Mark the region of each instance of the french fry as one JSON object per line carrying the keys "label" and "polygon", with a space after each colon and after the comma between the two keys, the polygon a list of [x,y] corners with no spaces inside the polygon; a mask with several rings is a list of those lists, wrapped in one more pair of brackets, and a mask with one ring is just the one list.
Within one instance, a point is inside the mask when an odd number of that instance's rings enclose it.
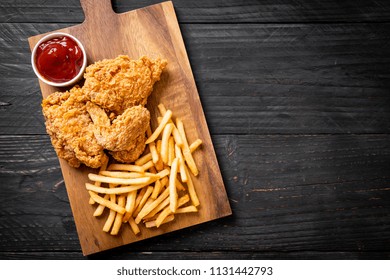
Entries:
{"label": "french fry", "polygon": [[[169,215],[173,213],[171,207],[166,207],[158,216],[155,222],[156,222],[156,227],[159,227],[166,218]],[[184,195],[184,196],[178,199],[177,202],[177,206],[179,207],[183,205],[189,201],[190,199],[188,195]],[[175,210],[176,212],[176,209]]]}
{"label": "french fry", "polygon": [[191,178],[191,176],[188,171],[187,167],[185,167],[188,179],[187,184],[188,188],[188,192],[190,196],[192,202],[194,206],[199,206],[200,203],[194,186],[193,182]]}
{"label": "french fry", "polygon": [[170,174],[170,170],[167,168],[164,169],[158,173],[157,174],[159,178],[160,179],[164,178],[164,177],[169,175]]}
{"label": "french fry", "polygon": [[142,173],[144,172],[143,168],[140,166],[129,164],[121,164],[115,163],[117,164],[112,164],[106,169],[113,171],[130,171]]}
{"label": "french fry", "polygon": [[[170,222],[174,220],[174,215],[169,215],[171,216],[167,216],[161,224],[164,224]],[[156,227],[156,222],[154,221],[147,221],[149,222],[145,222],[145,226],[148,228]]]}
{"label": "french fry", "polygon": [[[101,216],[105,208],[105,206],[100,204],[95,210],[95,213],[94,211],[93,216],[98,217],[96,216]],[[104,199],[108,199],[109,198],[109,194],[105,194],[104,197]]]}
{"label": "french fry", "polygon": [[132,214],[132,213],[134,210],[135,202],[137,194],[137,191],[135,190],[133,191],[132,191],[127,194],[127,198],[125,207],[126,211],[126,215],[128,213]]}
{"label": "french fry", "polygon": [[[95,204],[95,202],[90,196],[89,201],[90,206],[91,205]],[[100,183],[100,182],[99,181],[99,183]]]}
{"label": "french fry", "polygon": [[164,177],[160,180],[162,185],[161,188],[163,188],[168,185],[169,179],[168,177]]}
{"label": "french fry", "polygon": [[[153,200],[151,197],[149,197],[146,202],[141,209],[142,211],[142,209],[147,207],[154,202],[154,198]],[[139,210],[137,213],[133,213],[133,217],[134,219],[138,216],[139,212]]]}
{"label": "french fry", "polygon": [[164,104],[161,103],[157,105],[158,108],[161,115],[162,116],[164,116],[166,114],[167,110]]}
{"label": "french fry", "polygon": [[138,159],[134,162],[136,166],[141,166],[147,162],[151,160],[152,160],[152,152],[150,152],[146,154],[145,155]]}
{"label": "french fry", "polygon": [[[174,126],[173,127],[172,134],[175,140],[175,143],[180,147],[184,146],[183,145],[183,142],[181,138],[180,134],[176,126],[173,124]],[[161,115],[164,116],[167,110],[166,109],[165,107],[161,102],[158,106],[158,108],[160,112]],[[168,122],[172,122],[173,123],[171,118],[171,120]]]}
{"label": "french fry", "polygon": [[115,217],[117,212],[111,209],[110,210],[109,215],[103,227],[103,231],[105,232],[109,232],[111,228],[113,223],[114,223]]}
{"label": "french fry", "polygon": [[190,199],[190,198],[188,194],[186,194],[184,195],[178,199],[178,208],[182,206],[191,200]]}
{"label": "french fry", "polygon": [[[109,232],[115,219],[116,213],[114,210],[110,209],[109,211],[109,215],[104,225],[103,230],[105,232]],[[109,197],[111,202],[116,203],[116,195],[114,194],[110,194]],[[111,188],[113,188],[116,186],[112,184],[109,184],[110,189]]]}
{"label": "french fry", "polygon": [[122,207],[115,203],[110,201],[110,200],[105,199],[92,191],[89,191],[90,196],[98,203],[103,205],[119,213],[124,214],[126,211],[124,207]]}
{"label": "french fry", "polygon": [[[152,157],[148,160],[148,162],[151,158],[153,162],[155,164],[158,162],[159,158],[159,154],[158,154],[155,141],[153,141],[148,144],[151,156]],[[147,137],[150,137],[152,135],[151,128],[150,126],[149,126],[146,133],[147,133]],[[147,161],[143,162],[146,163],[146,162]]]}
{"label": "french fry", "polygon": [[184,125],[181,119],[176,119],[177,125],[177,127],[179,131],[183,141],[183,149],[182,147],[183,152],[183,156],[189,168],[193,174],[195,176],[196,176],[200,173],[199,172],[194,160],[188,145],[188,143],[184,128]]}
{"label": "french fry", "polygon": [[169,187],[170,203],[170,208],[173,213],[176,211],[177,205],[177,200],[178,196],[176,186],[176,180],[178,168],[178,158],[175,158],[172,164],[172,166],[169,179],[169,184],[168,189]]}
{"label": "french fry", "polygon": [[145,207],[140,211],[135,219],[135,221],[138,225],[140,223],[144,216],[148,215],[152,210],[156,207],[165,199],[169,196],[169,189],[167,188],[160,196],[149,205],[146,207]]}
{"label": "french fry", "polygon": [[[107,169],[108,163],[109,160],[107,158],[107,161],[106,159],[100,168],[99,172],[101,172]],[[95,184],[95,186],[99,187],[101,186],[101,182],[97,182],[97,181],[93,184]],[[95,202],[91,197],[89,200],[89,204],[91,204],[91,205],[95,203]]]}
{"label": "french fry", "polygon": [[138,226],[135,222],[133,218],[131,216],[128,221],[129,224],[134,234],[136,235],[141,232],[140,231],[140,230]]}
{"label": "french fry", "polygon": [[155,142],[151,142],[150,144],[149,142],[149,147],[151,152],[152,158],[153,163],[156,164],[159,160],[159,154],[158,154]]}
{"label": "french fry", "polygon": [[168,140],[168,165],[171,166],[174,158],[175,158],[175,144],[173,136],[170,136]]}
{"label": "french fry", "polygon": [[176,186],[177,190],[181,191],[185,191],[186,188],[184,186],[177,177],[176,180]]}
{"label": "french fry", "polygon": [[175,213],[175,214],[182,213],[198,212],[197,206],[196,208],[194,205],[189,205],[191,206],[181,207],[183,208],[178,208]]}
{"label": "french fry", "polygon": [[156,169],[159,171],[160,171],[164,168],[164,164],[160,155],[161,155],[161,142],[162,142],[161,140],[157,140],[156,145],[156,149],[157,153],[159,156],[158,160],[155,164]]}
{"label": "french fry", "polygon": [[174,127],[172,133],[173,136],[176,144],[180,147],[182,148],[184,144],[181,136],[179,131],[175,125]]}
{"label": "french fry", "polygon": [[[112,227],[110,234],[113,235],[117,235],[119,232],[120,228],[122,224],[123,213],[118,213],[120,212],[116,213],[115,219],[113,224]],[[118,204],[120,207],[124,207],[125,205],[125,201],[126,199],[124,195],[120,195],[118,199]]]}
{"label": "french fry", "polygon": [[149,125],[147,128],[146,132],[146,136],[149,138],[152,134],[151,126]]}
{"label": "french fry", "polygon": [[187,173],[185,172],[185,168],[184,163],[185,165],[184,159],[180,148],[176,143],[175,148],[176,155],[179,159],[179,171],[180,173],[181,181],[185,183],[188,179],[187,177]]}
{"label": "french fry", "polygon": [[191,153],[188,147],[184,147],[183,152],[183,156],[189,168],[194,176],[197,176],[199,173],[198,169],[193,158]]}
{"label": "french fry", "polygon": [[152,178],[148,177],[130,178],[127,179],[123,178],[117,178],[99,175],[91,173],[90,174],[89,172],[88,177],[91,181],[98,181],[104,183],[108,183],[128,185],[135,185],[146,184],[150,182]]}
{"label": "french fry", "polygon": [[201,147],[199,146],[203,144],[201,143],[203,143],[201,139],[198,139],[194,141],[189,147],[189,148],[192,154],[198,147]]}
{"label": "french fry", "polygon": [[164,164],[160,156],[159,159],[155,165],[156,169],[159,171],[163,170],[164,168]]}
{"label": "french fry", "polygon": [[142,197],[136,209],[133,214],[133,217],[136,217],[141,210],[144,206],[149,197],[152,193],[153,191],[153,187],[151,186],[149,186],[146,191],[144,195]]}
{"label": "french fry", "polygon": [[132,217],[133,211],[131,212],[125,212],[124,216],[123,214],[122,222],[124,223],[128,222],[131,217]]}
{"label": "french fry", "polygon": [[155,168],[159,171],[163,170],[164,168],[164,164],[161,158],[161,156],[159,156],[159,158],[156,164],[155,163]]}
{"label": "french fry", "polygon": [[153,167],[154,167],[154,164],[152,160],[149,161],[143,165],[142,164],[142,168],[144,169],[144,171],[148,170]]}
{"label": "french fry", "polygon": [[147,189],[145,188],[142,189],[138,192],[140,193],[137,193],[135,204],[134,207],[134,211],[138,206]]}
{"label": "french fry", "polygon": [[98,173],[100,174],[99,175],[110,177],[127,179],[134,178],[147,177],[151,177],[155,176],[155,174],[151,174],[134,172],[113,171],[102,171]]}
{"label": "french fry", "polygon": [[158,179],[155,183],[155,185],[153,191],[151,195],[152,198],[155,199],[157,198],[160,192],[161,188],[161,181],[159,180]]}
{"label": "french fry", "polygon": [[158,140],[157,140],[156,144],[156,148],[158,153],[161,154],[161,150],[162,140],[160,139]]}
{"label": "french fry", "polygon": [[[109,194],[110,200],[111,201],[115,203],[117,198],[116,195],[117,194]],[[114,184],[109,184],[109,188],[114,188],[118,186]]]}
{"label": "french fry", "polygon": [[165,126],[171,118],[172,116],[172,111],[168,110],[167,110],[160,123],[156,129],[152,134],[146,141],[145,143],[148,144],[156,140],[160,134],[163,130]]}
{"label": "french fry", "polygon": [[156,199],[160,193],[163,188],[167,185],[168,181],[169,170],[168,170],[161,172],[161,171],[157,174],[159,174],[163,177],[155,182],[155,184],[153,192],[151,196],[154,199]]}
{"label": "french fry", "polygon": [[162,211],[165,207],[169,205],[169,202],[170,198],[168,197],[156,207],[147,215],[142,219],[147,220],[149,220],[153,218],[158,212]]}
{"label": "french fry", "polygon": [[143,185],[127,186],[115,188],[111,188],[97,187],[89,183],[86,183],[86,189],[90,191],[92,191],[96,193],[109,194],[125,194],[139,189],[144,187]]}
{"label": "french fry", "polygon": [[150,196],[154,199],[156,199],[161,192],[167,184],[168,182],[168,177],[165,177],[160,180],[157,180],[155,183],[155,184],[152,195]]}
{"label": "french fry", "polygon": [[158,174],[157,176],[157,171],[155,167],[156,166],[153,166],[150,168],[149,169],[150,172],[145,172],[145,174],[149,175],[147,176],[152,176],[157,178],[158,180],[159,178]]}
{"label": "french fry", "polygon": [[163,131],[162,137],[161,150],[161,154],[162,160],[165,164],[169,164],[168,163],[169,143],[168,142],[173,128],[173,124],[172,123],[168,123],[165,127]]}

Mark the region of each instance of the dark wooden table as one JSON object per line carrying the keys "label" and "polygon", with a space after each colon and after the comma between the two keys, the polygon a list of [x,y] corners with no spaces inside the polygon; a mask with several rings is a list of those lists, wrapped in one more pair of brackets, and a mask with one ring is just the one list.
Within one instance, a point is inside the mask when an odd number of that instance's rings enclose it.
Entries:
{"label": "dark wooden table", "polygon": [[[390,1],[329,0],[319,1],[256,0],[198,1],[175,0],[174,4],[212,137],[233,212],[232,216],[91,256],[90,259],[158,259],[162,258],[195,259],[221,258],[248,259],[389,259],[390,252]],[[83,258],[58,160],[46,133],[40,105],[41,95],[37,79],[32,72],[27,37],[81,23],[84,16],[78,0],[66,1],[1,0],[0,6],[0,259],[79,259]],[[112,2],[115,12],[124,12],[161,1],[117,1]]]}

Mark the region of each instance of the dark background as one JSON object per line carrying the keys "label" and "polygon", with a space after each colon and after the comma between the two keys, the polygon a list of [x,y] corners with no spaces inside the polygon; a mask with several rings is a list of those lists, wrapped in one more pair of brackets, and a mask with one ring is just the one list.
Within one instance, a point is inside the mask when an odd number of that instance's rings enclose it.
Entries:
{"label": "dark background", "polygon": [[[390,255],[390,65],[390,1],[288,0],[262,0],[192,1],[174,0],[175,7],[233,212],[232,216],[94,255],[88,258],[133,259],[157,259],[161,258],[194,259],[222,258],[243,259],[388,259]],[[30,66],[30,53],[27,37],[80,23],[84,20],[79,0],[63,1],[1,0],[0,6],[0,259],[83,259],[58,160],[46,133],[40,105],[41,95],[37,79]],[[112,1],[115,12],[125,12],[161,1],[118,1]]]}

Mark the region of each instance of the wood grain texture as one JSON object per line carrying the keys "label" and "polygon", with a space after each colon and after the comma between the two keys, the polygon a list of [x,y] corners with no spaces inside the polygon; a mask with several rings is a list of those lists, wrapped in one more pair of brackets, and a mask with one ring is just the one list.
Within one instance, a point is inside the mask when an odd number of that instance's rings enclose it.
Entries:
{"label": "wood grain texture", "polygon": [[[388,91],[390,84],[390,48],[385,47],[390,43],[390,24],[371,24],[277,25],[248,24],[242,25],[221,24],[217,25],[202,25],[186,24],[181,26],[197,84],[211,134],[312,133],[388,133],[390,129],[390,98]],[[0,46],[5,51],[0,53],[0,83],[5,86],[0,89],[0,108],[5,114],[0,114],[0,128],[4,134],[44,134],[45,130],[41,113],[39,87],[30,65],[30,51],[25,40],[28,36],[66,27],[62,24],[45,25],[37,24],[1,24],[0,33],[4,40],[0,42]],[[24,112],[34,112],[34,118]],[[11,123],[8,116],[12,116]]]}
{"label": "wood grain texture", "polygon": [[[118,237],[114,237],[102,231],[105,220],[93,218],[94,207],[88,204],[89,196],[87,191],[82,191],[89,180],[87,174],[96,171],[84,166],[77,168],[71,168],[65,160],[60,159],[61,168],[71,205],[83,253],[87,255],[145,239],[230,215],[231,211],[201,104],[173,6],[171,1],[132,11],[127,13],[117,14],[111,9],[111,0],[100,1],[98,6],[95,1],[81,0],[86,19],[82,24],[59,30],[73,35],[82,42],[86,51],[89,64],[103,59],[114,58],[122,54],[137,58],[145,55],[152,58],[161,57],[169,62],[162,75],[161,80],[153,87],[153,94],[149,97],[147,106],[151,114],[152,126],[157,127],[157,119],[159,115],[157,105],[162,103],[175,113],[174,117],[180,117],[185,124],[186,134],[190,143],[196,139],[202,139],[202,155],[193,155],[200,170],[199,176],[193,178],[196,191],[202,206],[196,214],[181,215],[175,216],[175,223],[170,223],[157,229],[148,229],[142,226],[140,235],[135,236],[129,227],[123,227]],[[59,89],[40,82],[43,98]],[[31,50],[42,35],[28,38]],[[108,47],[106,42],[113,42]]]}
{"label": "wood grain texture", "polygon": [[[330,252],[345,252],[345,257],[364,257],[390,251],[389,242],[390,215],[389,208],[390,197],[389,178],[387,167],[390,163],[390,136],[386,135],[302,135],[298,136],[250,135],[220,135],[213,138],[233,212],[233,216],[133,244],[93,256],[93,258],[105,258],[112,256],[131,258],[164,257],[163,251],[174,251],[173,257],[201,258],[201,252],[210,252],[203,257],[212,256],[212,252],[236,252],[238,257],[266,258],[272,256],[296,257],[309,250],[318,257],[327,255],[342,258],[343,253],[330,254]],[[0,189],[0,197],[10,198],[2,203],[0,223],[0,251],[9,256],[18,251],[22,242],[24,250],[33,259],[35,249],[43,252],[36,257],[48,258],[54,257],[57,250],[59,258],[74,253],[74,257],[81,257],[81,252],[69,203],[56,156],[52,150],[47,136],[0,136],[0,179],[9,183]],[[14,160],[5,160],[8,154],[15,154]],[[21,159],[26,156],[30,159],[26,162]],[[192,253],[181,255],[183,251]],[[40,150],[40,154],[33,153]]]}
{"label": "wood grain texture", "polygon": [[[339,1],[335,0],[326,0],[319,2],[315,2],[308,0],[287,1],[283,0],[272,1],[242,0],[213,1],[203,0],[193,1],[175,0],[174,2],[180,23],[195,22],[199,23],[232,22],[240,23],[255,22],[284,22],[288,23],[297,22],[379,22],[389,21],[390,11],[389,1],[384,0],[354,0]],[[0,15],[0,22],[42,22],[46,23],[55,22],[82,22],[84,17],[78,0],[71,0],[59,2],[54,0],[22,0],[18,1],[8,0],[2,0],[0,6],[3,11]],[[112,4],[114,11],[120,13],[144,7],[148,5],[160,3],[162,0],[144,0],[132,1],[114,0]]]}

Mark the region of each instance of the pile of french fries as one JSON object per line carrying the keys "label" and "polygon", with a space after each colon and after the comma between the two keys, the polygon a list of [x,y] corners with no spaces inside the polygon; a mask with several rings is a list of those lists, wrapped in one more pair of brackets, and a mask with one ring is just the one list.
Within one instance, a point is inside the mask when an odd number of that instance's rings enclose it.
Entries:
{"label": "pile of french fries", "polygon": [[192,154],[203,143],[199,138],[191,144],[188,143],[183,121],[179,118],[174,121],[171,110],[167,110],[163,104],[159,104],[158,108],[161,115],[158,119],[159,124],[152,133],[150,126],[147,132],[148,139],[146,141],[147,147],[144,154],[132,164],[104,163],[98,174],[89,173],[88,177],[94,184],[86,183],[86,188],[90,195],[90,204],[98,204],[93,215],[97,217],[102,215],[105,208],[110,210],[102,231],[115,235],[119,233],[122,225],[128,223],[135,235],[140,233],[139,223],[143,223],[147,228],[158,227],[165,223],[173,221],[176,214],[192,212],[197,212],[200,203],[191,177],[200,174]]}

